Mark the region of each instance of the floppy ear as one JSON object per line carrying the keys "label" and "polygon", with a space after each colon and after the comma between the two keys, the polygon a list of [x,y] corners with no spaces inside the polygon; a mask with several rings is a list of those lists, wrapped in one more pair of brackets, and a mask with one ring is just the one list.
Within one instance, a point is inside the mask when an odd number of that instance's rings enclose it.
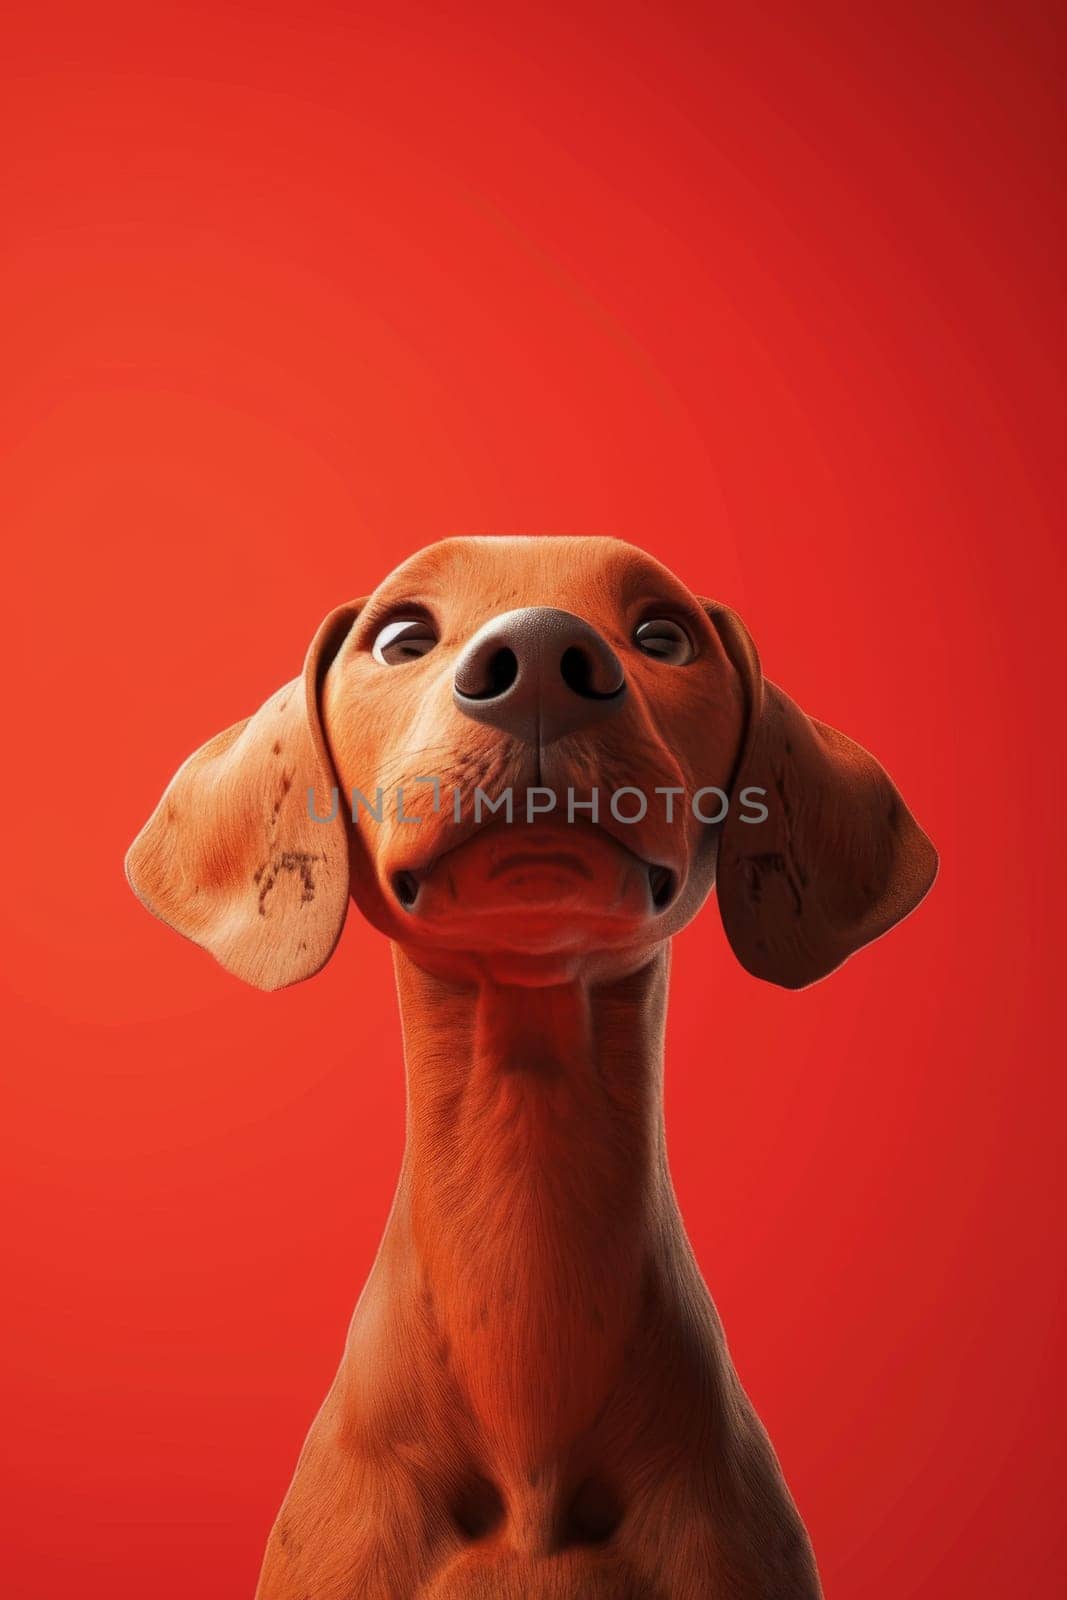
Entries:
{"label": "floppy ear", "polygon": [[[887,773],[868,752],[838,731],[807,716],[783,691],[763,677],[755,647],[742,621],[724,605],[704,604],[745,687],[748,721],[732,786],[731,804],[719,841],[717,892],[724,928],[736,956],[751,974],[789,988],[801,988],[826,976],[862,946],[879,937],[916,907],[933,883],[937,869],[937,853],[912,816]],[[758,803],[768,808],[765,821],[745,821]],[[766,792],[745,802],[743,791],[753,787]]]}
{"label": "floppy ear", "polygon": [[[126,856],[126,873],[133,890],[152,913],[207,950],[229,971],[263,990],[274,990],[310,977],[326,963],[340,935],[348,905],[350,882],[345,811],[331,792],[336,782],[320,720],[319,692],[326,669],[350,629],[362,602],[335,609],[322,623],[307,654],[302,676],[283,687],[254,715],[213,738],[182,765]],[[313,791],[315,816],[333,819],[319,822],[310,816],[309,790]]]}

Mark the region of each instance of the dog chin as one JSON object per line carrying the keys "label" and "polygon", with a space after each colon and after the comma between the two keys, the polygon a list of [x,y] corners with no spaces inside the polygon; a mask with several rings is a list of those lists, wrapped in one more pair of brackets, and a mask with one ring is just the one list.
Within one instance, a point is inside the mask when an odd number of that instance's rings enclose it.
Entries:
{"label": "dog chin", "polygon": [[495,949],[536,954],[615,947],[631,943],[645,931],[649,934],[673,892],[673,873],[642,859],[598,826],[543,820],[527,825],[494,824],[481,829],[465,842],[436,856],[427,867],[417,870],[401,869],[391,875],[390,887],[415,940],[425,940],[437,933],[455,950]]}

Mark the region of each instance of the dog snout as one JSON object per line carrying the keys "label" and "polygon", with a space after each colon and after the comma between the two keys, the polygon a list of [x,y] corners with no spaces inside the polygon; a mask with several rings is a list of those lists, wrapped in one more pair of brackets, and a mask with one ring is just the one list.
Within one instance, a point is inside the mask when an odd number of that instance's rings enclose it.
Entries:
{"label": "dog snout", "polygon": [[626,698],[626,678],[621,662],[603,636],[586,621],[567,611],[546,607],[529,607],[505,613],[483,626],[465,647],[454,674],[454,703],[465,715],[528,742],[544,745],[613,714]]}

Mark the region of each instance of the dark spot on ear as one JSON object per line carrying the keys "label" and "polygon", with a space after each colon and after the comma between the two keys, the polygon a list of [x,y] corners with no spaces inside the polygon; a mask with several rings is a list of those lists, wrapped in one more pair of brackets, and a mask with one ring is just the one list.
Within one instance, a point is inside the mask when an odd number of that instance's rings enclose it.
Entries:
{"label": "dark spot on ear", "polygon": [[167,821],[172,822],[176,821],[178,815],[177,810],[173,802],[168,802],[166,810],[166,817]]}
{"label": "dark spot on ear", "polygon": [[891,830],[896,831],[899,825],[901,809],[899,799],[895,794],[890,800],[887,812],[887,822]]}
{"label": "dark spot on ear", "polygon": [[778,852],[760,854],[739,858],[738,867],[744,878],[746,893],[755,906],[762,900],[764,876],[769,872],[779,873],[784,870],[784,859]]}
{"label": "dark spot on ear", "polygon": [[276,822],[285,798],[291,789],[294,775],[292,771],[283,772],[280,781],[281,785],[280,792],[274,800],[272,808],[272,822]]}
{"label": "dark spot on ear", "polygon": [[[315,854],[306,852],[284,852],[271,863],[269,873],[259,886],[259,915],[266,915],[266,901],[277,881],[279,872],[299,873],[301,884],[301,903],[314,901],[316,888],[311,868],[313,862],[322,858]],[[265,868],[255,875],[257,883]]]}
{"label": "dark spot on ear", "polygon": [[783,879],[793,898],[795,915],[800,916],[803,910],[803,901],[801,891],[804,881],[799,873],[791,869],[784,856],[779,852],[768,852],[739,858],[738,867],[744,873],[746,891],[753,905],[758,907],[762,901],[765,881],[768,874],[779,876]]}
{"label": "dark spot on ear", "polygon": [[282,750],[282,743],[277,739],[272,746],[272,753],[276,755],[280,754]]}
{"label": "dark spot on ear", "polygon": [[785,786],[785,771],[778,770],[773,773],[773,779],[785,821],[788,827],[792,820],[793,810]]}

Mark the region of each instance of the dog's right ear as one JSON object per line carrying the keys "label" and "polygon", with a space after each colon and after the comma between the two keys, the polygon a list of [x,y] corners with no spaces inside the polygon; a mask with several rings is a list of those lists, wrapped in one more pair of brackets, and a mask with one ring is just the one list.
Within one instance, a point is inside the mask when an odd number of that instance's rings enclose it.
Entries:
{"label": "dog's right ear", "polygon": [[126,873],[133,890],[152,913],[207,950],[230,972],[261,989],[274,990],[310,977],[326,963],[340,937],[349,901],[350,877],[345,815],[335,793],[336,779],[320,719],[319,700],[323,678],[364,602],[340,606],[323,621],[307,653],[302,675],[274,694],[258,712],[212,739],[182,765],[126,856]]}

